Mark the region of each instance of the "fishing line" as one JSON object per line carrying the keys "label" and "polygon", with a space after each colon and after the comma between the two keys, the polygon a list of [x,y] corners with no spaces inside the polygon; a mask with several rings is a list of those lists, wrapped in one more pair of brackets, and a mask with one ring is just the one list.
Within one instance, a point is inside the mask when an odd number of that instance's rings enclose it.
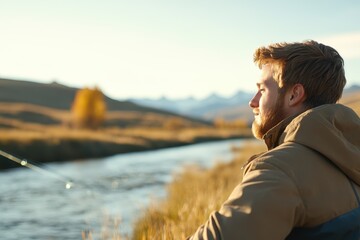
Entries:
{"label": "fishing line", "polygon": [[74,189],[85,191],[86,195],[94,197],[104,195],[103,191],[113,190],[113,189],[117,188],[118,183],[113,181],[112,180],[111,186],[100,184],[93,183],[89,184],[81,180],[71,178],[64,176],[53,170],[49,170],[49,166],[43,165],[45,166],[41,167],[42,163],[36,163],[32,160],[31,162],[26,159],[22,159],[0,149],[0,156],[2,156],[9,160],[10,160],[22,166],[30,169],[52,178],[57,180],[61,182],[65,185],[65,190]]}
{"label": "fishing line", "polygon": [[73,181],[69,180],[62,176],[57,173],[53,172],[50,171],[40,167],[33,163],[25,159],[21,159],[9,153],[2,150],[0,150],[0,155],[10,160],[19,164],[24,167],[26,167],[37,172],[55,179],[64,183],[65,184],[65,188],[68,189],[72,188],[74,185]]}
{"label": "fishing line", "polygon": [[[62,175],[54,171],[49,170],[44,167],[40,167],[41,163],[36,164],[34,161],[31,162],[26,159],[22,159],[0,149],[0,156],[2,156],[9,160],[10,160],[22,166],[30,169],[52,178],[57,180],[65,184],[65,186],[66,190],[75,189],[82,191],[85,191],[86,195],[91,197],[90,199],[94,200],[94,198],[96,199],[101,196],[104,196],[98,190],[94,190],[92,185],[90,185],[80,181],[76,181],[76,183],[75,184],[73,180],[69,180],[69,178]],[[83,232],[86,231],[95,231],[96,234],[96,230],[91,227],[88,222],[87,226],[88,225]],[[72,204],[74,204],[74,201],[72,201]],[[82,200],[84,199],[79,199]]]}
{"label": "fishing line", "polygon": [[67,190],[72,189],[76,186],[76,189],[85,191],[87,195],[92,195],[90,196],[95,197],[95,195],[97,195],[101,196],[101,193],[97,190],[94,189],[94,184],[90,185],[86,183],[76,180],[76,181],[71,178],[62,175],[54,171],[49,171],[51,170],[45,168],[46,167],[40,167],[41,163],[36,163],[32,160],[31,162],[26,159],[22,159],[0,149],[0,155],[24,167],[25,167],[57,180],[62,182]]}

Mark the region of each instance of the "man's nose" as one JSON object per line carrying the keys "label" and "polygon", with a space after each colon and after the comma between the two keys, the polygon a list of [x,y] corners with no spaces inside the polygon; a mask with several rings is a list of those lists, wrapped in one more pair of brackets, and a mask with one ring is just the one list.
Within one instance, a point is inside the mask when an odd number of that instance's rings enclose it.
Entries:
{"label": "man's nose", "polygon": [[258,95],[260,94],[256,93],[258,94],[255,94],[253,98],[249,101],[249,106],[252,108],[257,108],[259,105],[259,97]]}

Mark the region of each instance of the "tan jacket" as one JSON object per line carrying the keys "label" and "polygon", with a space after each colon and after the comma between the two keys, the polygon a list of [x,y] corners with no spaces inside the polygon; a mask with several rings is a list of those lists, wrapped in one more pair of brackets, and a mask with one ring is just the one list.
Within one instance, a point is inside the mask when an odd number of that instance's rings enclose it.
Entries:
{"label": "tan jacket", "polygon": [[196,231],[190,240],[204,239],[243,240],[276,240],[285,239],[294,227],[313,227],[326,222],[359,207],[357,200],[349,179],[355,183],[356,190],[360,196],[360,119],[351,109],[339,104],[330,104],[311,109],[292,119],[286,119],[270,130],[264,137],[269,150],[251,161],[246,167],[243,180],[235,189],[219,211],[211,214],[207,222]]}

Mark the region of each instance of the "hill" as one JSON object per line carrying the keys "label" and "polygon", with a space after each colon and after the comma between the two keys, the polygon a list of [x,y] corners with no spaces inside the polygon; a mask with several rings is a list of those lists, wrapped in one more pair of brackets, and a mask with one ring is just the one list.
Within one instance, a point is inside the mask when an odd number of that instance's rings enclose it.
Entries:
{"label": "hill", "polygon": [[[6,79],[0,79],[0,101],[1,105],[8,104],[19,110],[17,116],[13,116],[15,118],[27,121],[43,123],[59,123],[58,117],[53,118],[55,116],[63,115],[60,120],[64,120],[64,114],[59,114],[62,112],[67,112],[71,107],[76,93],[79,89],[70,87],[54,82],[48,84],[25,81]],[[106,107],[109,112],[110,118],[107,124],[114,125],[118,124],[122,126],[133,125],[140,122],[140,120],[133,121],[135,117],[131,118],[132,122],[125,120],[129,117],[122,118],[122,120],[116,121],[116,116],[123,116],[118,112],[129,114],[133,116],[137,114],[137,118],[144,118],[138,114],[154,114],[158,116],[178,117],[197,124],[203,124],[208,125],[211,123],[191,117],[184,117],[179,114],[160,109],[142,106],[129,101],[121,101],[115,100],[107,96],[105,96]],[[8,114],[0,111],[0,116],[11,116]],[[61,110],[56,114],[48,115],[47,113],[53,113],[57,110]],[[20,106],[25,103],[24,107]]]}
{"label": "hill", "polygon": [[[57,109],[66,110],[70,109],[76,93],[79,89],[70,87],[54,82],[47,84],[28,81],[24,81],[0,78],[0,102],[19,103],[27,103]],[[161,113],[173,115],[175,114],[158,109],[146,107],[127,101],[119,101],[105,96],[106,105],[109,111],[125,110],[129,111]]]}

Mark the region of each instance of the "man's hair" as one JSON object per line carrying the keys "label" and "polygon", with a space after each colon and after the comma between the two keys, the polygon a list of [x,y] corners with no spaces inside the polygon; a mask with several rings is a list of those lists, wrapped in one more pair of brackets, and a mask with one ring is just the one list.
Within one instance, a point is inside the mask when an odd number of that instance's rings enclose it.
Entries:
{"label": "man's hair", "polygon": [[261,47],[256,50],[254,54],[254,61],[261,70],[263,64],[273,64],[274,78],[277,81],[282,93],[295,84],[302,84],[305,90],[306,97],[304,104],[309,107],[315,107],[324,104],[336,103],[340,99],[344,87],[346,83],[344,68],[344,61],[338,52],[333,48],[312,40],[299,43],[278,43],[272,44],[266,47]]}

